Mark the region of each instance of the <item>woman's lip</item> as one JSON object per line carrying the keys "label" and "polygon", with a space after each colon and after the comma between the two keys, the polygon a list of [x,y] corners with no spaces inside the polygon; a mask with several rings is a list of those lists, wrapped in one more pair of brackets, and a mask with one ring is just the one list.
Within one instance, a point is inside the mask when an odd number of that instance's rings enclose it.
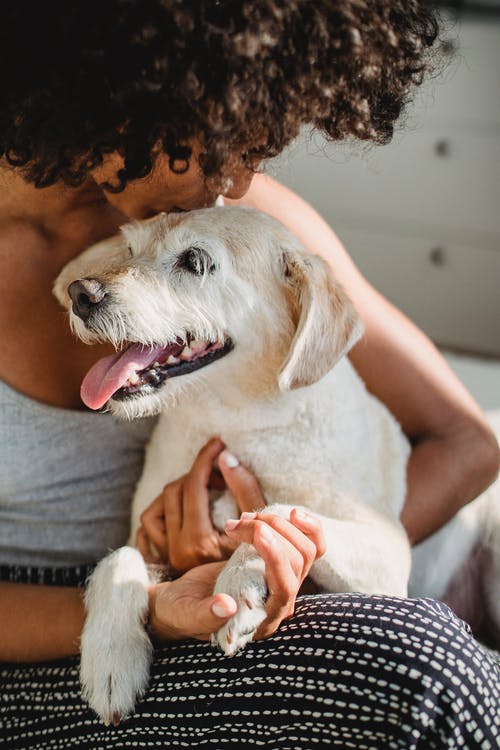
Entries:
{"label": "woman's lip", "polygon": [[176,205],[170,207],[167,211],[167,213],[183,213],[195,210],[206,208],[214,207],[218,198],[218,195],[215,195],[203,200],[193,202],[192,205],[184,206],[184,207]]}
{"label": "woman's lip", "polygon": [[194,210],[216,206],[218,195],[214,195],[204,200],[196,201],[192,205],[184,206],[175,205],[173,206],[158,208],[144,208],[140,215],[133,218],[146,219],[153,218],[161,213],[165,213],[169,214],[174,213],[185,213]]}
{"label": "woman's lip", "polygon": [[140,217],[133,217],[142,220],[147,220],[155,217],[162,213],[168,213],[166,214],[177,213],[183,213],[188,211],[188,209],[181,208],[177,206],[166,208],[164,207],[160,209],[154,208],[146,209],[142,211]]}

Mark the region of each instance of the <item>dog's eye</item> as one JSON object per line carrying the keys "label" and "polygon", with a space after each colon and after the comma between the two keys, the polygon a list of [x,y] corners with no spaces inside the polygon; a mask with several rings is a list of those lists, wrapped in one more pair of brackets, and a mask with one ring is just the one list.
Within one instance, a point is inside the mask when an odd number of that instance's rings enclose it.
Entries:
{"label": "dog's eye", "polygon": [[209,254],[201,248],[193,247],[189,247],[178,256],[175,265],[175,269],[181,271],[185,271],[194,275],[201,276],[215,271],[216,266]]}

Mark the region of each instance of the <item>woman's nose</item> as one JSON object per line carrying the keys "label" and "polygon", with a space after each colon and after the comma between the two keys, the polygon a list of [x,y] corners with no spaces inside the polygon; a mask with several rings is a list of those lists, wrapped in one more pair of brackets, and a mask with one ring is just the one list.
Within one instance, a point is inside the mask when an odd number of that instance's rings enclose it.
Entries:
{"label": "woman's nose", "polygon": [[224,196],[230,199],[238,199],[243,197],[248,192],[251,183],[255,174],[255,172],[247,168],[243,168],[236,173],[231,175],[231,178],[228,187],[224,190],[222,192]]}
{"label": "woman's nose", "polygon": [[106,296],[106,291],[102,283],[95,279],[90,279],[85,278],[74,281],[68,286],[68,292],[72,301],[72,311],[85,322],[92,311],[96,309],[102,302]]}

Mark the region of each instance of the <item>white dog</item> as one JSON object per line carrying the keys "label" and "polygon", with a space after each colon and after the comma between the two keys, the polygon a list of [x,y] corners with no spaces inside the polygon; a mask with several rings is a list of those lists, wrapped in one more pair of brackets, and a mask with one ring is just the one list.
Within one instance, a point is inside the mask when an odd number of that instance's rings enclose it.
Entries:
{"label": "white dog", "polygon": [[[367,391],[345,355],[362,334],[357,313],[323,261],[306,253],[299,243],[280,223],[261,213],[245,208],[212,208],[184,214],[162,215],[146,222],[126,225],[119,236],[94,246],[66,267],[56,283],[56,295],[71,311],[71,324],[82,340],[113,342],[118,353],[95,364],[82,385],[82,396],[90,408],[104,408],[129,419],[164,412],[152,437],[132,510],[131,545],[142,513],[167,483],[188,472],[202,444],[216,434],[256,473],[271,510],[289,517],[291,507],[302,504],[321,518],[328,552],[312,566],[311,577],[325,591],[407,596],[411,562],[410,546],[399,519],[404,499],[408,442],[390,412]],[[138,551],[127,546],[104,559],[93,574],[86,597],[88,615],[82,639],[81,676],[85,698],[106,722],[130,713],[147,683],[152,648],[143,625],[148,606],[149,571]],[[474,560],[481,577],[489,614],[500,635],[500,514],[491,490],[466,508],[441,531],[416,550],[409,593],[443,598],[467,560]],[[250,642],[265,613],[266,587],[263,562],[251,545],[240,545],[217,580],[216,590],[230,594],[238,603],[238,611],[212,639],[228,655]],[[214,523],[219,527],[237,512],[232,499],[224,495],[214,509]],[[481,556],[471,554],[480,546]]]}

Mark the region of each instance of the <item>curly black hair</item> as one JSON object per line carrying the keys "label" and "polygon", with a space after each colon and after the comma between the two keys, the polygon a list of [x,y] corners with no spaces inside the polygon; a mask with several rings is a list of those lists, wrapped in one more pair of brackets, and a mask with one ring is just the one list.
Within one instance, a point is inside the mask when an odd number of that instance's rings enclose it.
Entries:
{"label": "curly black hair", "polygon": [[431,64],[430,50],[439,30],[435,14],[426,4],[415,0],[135,0],[57,0],[47,1],[3,0],[0,23],[0,156],[23,170],[25,178],[40,188],[61,180],[70,185],[80,185],[90,170],[101,163],[105,154],[119,151],[125,160],[114,189],[119,191],[131,180],[146,176],[152,169],[158,146],[169,156],[171,170],[181,172],[187,168],[191,154],[189,144],[194,138],[202,144],[200,163],[206,178],[222,174],[230,156],[237,152],[249,163],[275,156],[296,137],[302,125],[310,123],[331,139],[355,138],[380,143],[390,140],[397,117]]}

